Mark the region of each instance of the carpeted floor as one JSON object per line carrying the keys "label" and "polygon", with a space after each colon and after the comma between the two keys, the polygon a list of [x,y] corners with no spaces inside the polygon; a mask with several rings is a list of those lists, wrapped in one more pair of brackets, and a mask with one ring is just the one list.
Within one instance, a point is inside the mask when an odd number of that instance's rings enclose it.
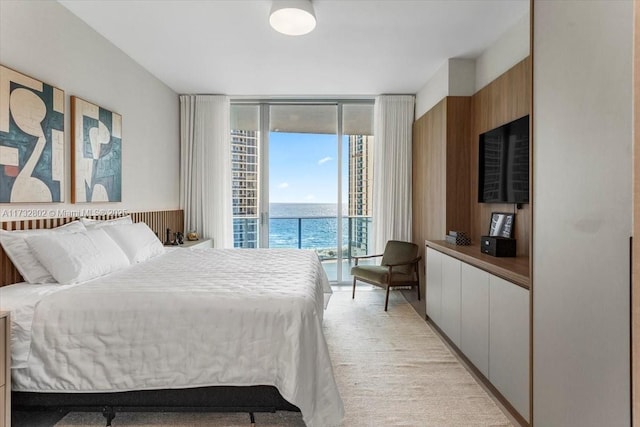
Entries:
{"label": "carpeted floor", "polygon": [[[335,291],[325,315],[325,332],[339,389],[344,402],[346,414],[343,423],[344,427],[359,426],[511,426],[510,422],[494,402],[452,354],[439,338],[397,291],[391,293],[388,313],[383,310],[384,294],[382,290],[357,291],[354,301],[349,290]],[[118,413],[112,426],[171,426],[175,427],[198,426],[249,426],[249,414],[185,413]],[[256,425],[260,427],[304,426],[300,414],[283,412],[272,414],[256,414]],[[70,413],[55,426],[63,427],[80,426],[104,426],[104,419],[101,414]]]}

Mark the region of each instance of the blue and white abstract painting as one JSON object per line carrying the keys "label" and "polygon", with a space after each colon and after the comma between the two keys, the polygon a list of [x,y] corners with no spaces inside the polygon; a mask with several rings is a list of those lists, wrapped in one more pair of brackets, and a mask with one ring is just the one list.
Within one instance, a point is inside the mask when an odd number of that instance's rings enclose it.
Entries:
{"label": "blue and white abstract painting", "polygon": [[3,66],[0,66],[0,203],[33,202],[62,202],[64,198],[64,91]]}
{"label": "blue and white abstract painting", "polygon": [[72,167],[72,179],[74,187],[72,193],[72,202],[78,203],[91,202],[120,202],[122,198],[122,117],[118,114],[76,97],[71,97],[72,111],[72,148],[74,155],[74,163]]}

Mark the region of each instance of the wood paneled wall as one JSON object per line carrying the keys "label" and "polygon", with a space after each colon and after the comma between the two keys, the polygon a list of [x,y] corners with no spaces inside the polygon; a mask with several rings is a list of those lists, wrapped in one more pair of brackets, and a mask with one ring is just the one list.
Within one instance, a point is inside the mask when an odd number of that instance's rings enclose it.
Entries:
{"label": "wood paneled wall", "polygon": [[[478,148],[480,134],[530,113],[531,87],[531,64],[529,56],[471,97],[447,97],[413,123],[413,241],[423,249],[425,240],[443,240],[449,230],[468,231],[474,243],[479,243],[480,236],[488,234],[491,212],[514,212],[515,206],[510,204],[492,204],[478,203]],[[514,236],[517,240],[517,254],[529,256],[531,217],[531,204],[524,204],[517,212]]]}
{"label": "wood paneled wall", "polygon": [[[161,241],[164,241],[165,232],[168,227],[173,231],[183,231],[184,223],[184,210],[171,210],[169,211],[154,211],[130,213],[131,217],[134,222],[145,222],[153,231],[157,233]],[[57,227],[78,219],[74,217],[59,217],[55,218],[10,221],[0,223],[2,230],[8,230],[49,229]],[[24,281],[15,267],[0,245],[0,286]],[[92,216],[87,218],[106,220],[114,218],[114,216],[106,215]]]}
{"label": "wood paneled wall", "polygon": [[[471,105],[471,144],[470,181],[471,195],[470,199],[471,231],[472,240],[479,241],[480,236],[488,234],[491,212],[514,212],[514,204],[494,204],[478,203],[478,188],[477,184],[478,166],[479,135],[487,131],[526,115],[530,113],[531,87],[531,66],[529,56],[473,95]],[[529,255],[529,247],[531,219],[531,204],[523,204],[522,209],[516,210],[516,227],[514,236],[517,240],[517,254],[522,255]]]}
{"label": "wood paneled wall", "polygon": [[[413,180],[412,213],[413,217],[412,240],[420,246],[420,254],[424,257],[424,240],[442,240],[449,230],[470,231],[469,205],[470,189],[469,169],[470,155],[468,139],[470,130],[470,117],[471,101],[470,97],[446,97],[414,123],[412,155]],[[422,288],[425,282],[421,276]]]}
{"label": "wood paneled wall", "polygon": [[[447,190],[445,235],[451,230],[470,232],[471,218],[469,210],[459,208],[469,202],[471,177],[468,165],[472,159],[468,137],[470,130],[471,99],[467,97],[447,97],[447,127],[446,186]],[[444,238],[442,233],[440,239]]]}
{"label": "wood paneled wall", "polygon": [[439,236],[446,226],[445,221],[444,209],[433,209],[438,206],[445,207],[446,199],[444,192],[445,172],[445,158],[444,143],[446,139],[446,99],[439,103],[415,122],[413,128],[412,165],[412,214],[413,222],[412,226],[413,242],[418,243],[423,252],[424,240],[436,238],[435,235]]}

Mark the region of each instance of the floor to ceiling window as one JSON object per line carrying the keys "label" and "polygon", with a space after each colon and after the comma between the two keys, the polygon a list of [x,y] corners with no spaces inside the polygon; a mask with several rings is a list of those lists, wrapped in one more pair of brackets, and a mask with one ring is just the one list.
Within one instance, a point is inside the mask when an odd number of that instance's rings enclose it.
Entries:
{"label": "floor to ceiling window", "polygon": [[231,134],[233,179],[234,245],[241,248],[278,247],[312,249],[317,252],[331,282],[348,281],[352,256],[368,254],[370,246],[371,204],[372,179],[373,107],[371,102],[334,102],[317,103],[310,102],[254,103],[238,102],[231,105]]}

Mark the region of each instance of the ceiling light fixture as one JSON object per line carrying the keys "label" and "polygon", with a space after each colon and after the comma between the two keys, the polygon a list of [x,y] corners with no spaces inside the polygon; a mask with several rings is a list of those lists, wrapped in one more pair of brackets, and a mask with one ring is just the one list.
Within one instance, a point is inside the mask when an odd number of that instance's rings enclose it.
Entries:
{"label": "ceiling light fixture", "polygon": [[310,0],[273,0],[269,21],[271,26],[277,31],[284,34],[294,36],[307,34],[315,28],[316,24],[316,20],[314,10]]}

